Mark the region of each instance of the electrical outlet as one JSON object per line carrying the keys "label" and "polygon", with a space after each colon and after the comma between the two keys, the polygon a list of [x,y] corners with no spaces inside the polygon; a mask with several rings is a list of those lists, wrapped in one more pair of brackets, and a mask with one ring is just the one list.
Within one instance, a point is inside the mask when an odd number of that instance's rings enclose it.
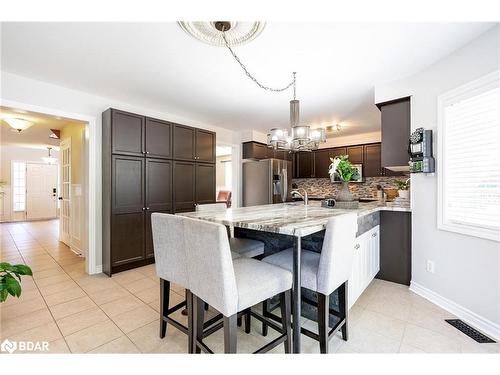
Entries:
{"label": "electrical outlet", "polygon": [[435,265],[434,261],[428,260],[427,261],[426,269],[428,271],[426,272],[435,273]]}

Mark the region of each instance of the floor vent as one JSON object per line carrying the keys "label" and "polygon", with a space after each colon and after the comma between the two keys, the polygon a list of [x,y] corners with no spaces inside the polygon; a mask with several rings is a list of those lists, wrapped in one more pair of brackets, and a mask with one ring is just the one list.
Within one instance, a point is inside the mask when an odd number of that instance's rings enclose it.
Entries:
{"label": "floor vent", "polygon": [[445,319],[445,321],[465,334],[479,343],[495,343],[495,341],[486,336],[467,324],[459,319]]}

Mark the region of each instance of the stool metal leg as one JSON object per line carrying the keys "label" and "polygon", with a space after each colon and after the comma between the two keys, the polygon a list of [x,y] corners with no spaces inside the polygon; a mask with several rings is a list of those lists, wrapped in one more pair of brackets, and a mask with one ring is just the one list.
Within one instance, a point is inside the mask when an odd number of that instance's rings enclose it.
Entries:
{"label": "stool metal leg", "polygon": [[318,333],[320,345],[320,353],[328,353],[329,331],[329,296],[319,293],[318,294]]}
{"label": "stool metal leg", "polygon": [[[264,317],[268,317],[268,301],[266,298],[266,300],[262,302],[262,314]],[[268,325],[264,322],[262,322],[262,334],[263,336],[267,336],[268,332]]]}
{"label": "stool metal leg", "polygon": [[339,309],[341,315],[345,321],[341,329],[342,333],[342,337],[344,341],[348,341],[348,281],[347,281],[338,288],[339,305]]}
{"label": "stool metal leg", "polygon": [[188,321],[188,353],[191,354],[193,353],[193,347],[194,349],[193,342],[194,341],[193,334],[193,296],[191,292],[187,291],[186,295],[187,299],[187,303]]}
{"label": "stool metal leg", "polygon": [[249,308],[245,313],[245,333],[249,334],[251,331],[251,312]]}
{"label": "stool metal leg", "polygon": [[169,305],[170,283],[169,281],[160,278],[160,330],[159,334],[160,338],[164,338],[166,334],[167,325],[167,321],[165,319],[168,309]]}
{"label": "stool metal leg", "polygon": [[282,320],[283,327],[286,335],[286,339],[284,342],[284,349],[287,354],[292,352],[292,346],[291,323],[291,291],[290,290],[283,292],[280,296],[280,304]]}
{"label": "stool metal leg", "polygon": [[224,350],[226,354],[236,354],[237,350],[237,314],[234,314],[228,317],[224,316],[223,320],[224,330]]}
{"label": "stool metal leg", "polygon": [[192,324],[193,328],[192,333],[193,338],[192,341],[193,353],[201,353],[201,350],[196,341],[202,341],[203,337],[204,310],[204,302],[198,297],[193,294],[192,297],[192,308],[193,312],[192,317]]}

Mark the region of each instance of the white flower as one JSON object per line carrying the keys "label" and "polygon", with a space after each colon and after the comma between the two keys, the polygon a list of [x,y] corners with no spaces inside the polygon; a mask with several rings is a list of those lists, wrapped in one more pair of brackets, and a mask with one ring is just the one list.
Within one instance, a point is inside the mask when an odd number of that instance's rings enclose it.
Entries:
{"label": "white flower", "polygon": [[333,159],[330,158],[331,161],[332,159],[332,162],[329,167],[329,175],[332,176],[337,170],[337,168],[341,160],[340,158],[336,157]]}

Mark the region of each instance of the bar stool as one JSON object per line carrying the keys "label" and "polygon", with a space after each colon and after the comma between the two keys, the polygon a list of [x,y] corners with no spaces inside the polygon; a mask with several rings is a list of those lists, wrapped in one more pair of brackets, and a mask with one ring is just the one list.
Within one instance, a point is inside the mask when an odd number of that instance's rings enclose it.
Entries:
{"label": "bar stool", "polygon": [[[292,273],[279,267],[249,258],[242,257],[237,259],[232,259],[229,243],[224,225],[193,219],[185,218],[184,225],[184,236],[187,259],[188,277],[193,300],[192,307],[192,338],[193,352],[201,352],[212,353],[211,349],[203,342],[203,334],[202,327],[204,314],[203,303],[206,302],[220,312],[223,316],[224,340],[224,353],[236,353],[236,324],[238,313],[243,312],[260,302],[276,295],[280,295],[281,307],[283,317],[281,328],[269,320],[270,327],[279,331],[281,335],[256,351],[256,353],[266,352],[284,342],[286,354],[291,351],[291,299]],[[261,322],[268,320],[260,315]]]}
{"label": "bar stool", "polygon": [[[242,238],[235,238],[232,234],[232,228],[230,228],[230,243],[231,251],[236,254],[240,256],[251,258],[257,257],[264,254],[264,243],[260,241],[252,239]],[[227,208],[225,203],[215,203],[211,204],[200,204],[196,205],[196,212],[225,212]]]}
{"label": "bar stool", "polygon": [[[320,353],[328,353],[328,340],[341,328],[343,340],[348,341],[348,279],[351,275],[357,225],[357,216],[354,212],[330,218],[327,224],[321,253],[304,250],[301,253],[301,286],[316,293],[318,297],[317,303],[303,298],[303,302],[317,306],[318,335],[304,328],[300,328],[302,333],[320,342]],[[288,249],[264,258],[263,262],[275,265],[291,271],[293,266],[293,249]],[[339,313],[329,308],[329,295],[338,289],[339,299]],[[336,315],[340,320],[329,332],[329,314]],[[262,315],[280,320],[277,316],[271,314],[268,310],[265,302]],[[268,330],[264,321],[263,326],[263,333]],[[294,317],[295,320],[301,317]]]}

